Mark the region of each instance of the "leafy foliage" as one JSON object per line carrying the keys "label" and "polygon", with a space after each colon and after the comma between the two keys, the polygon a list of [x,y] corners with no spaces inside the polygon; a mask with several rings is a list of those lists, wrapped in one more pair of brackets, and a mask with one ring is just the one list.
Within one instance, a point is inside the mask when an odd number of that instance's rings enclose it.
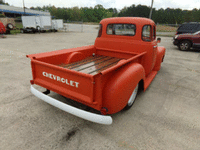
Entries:
{"label": "leafy foliage", "polygon": [[6,5],[10,5],[7,3],[6,3],[2,0],[0,0],[0,4]]}
{"label": "leafy foliage", "polygon": [[54,6],[48,5],[50,6],[36,7],[32,7],[29,9],[38,10],[44,10],[42,11],[48,10],[54,18],[61,19],[63,19],[67,21],[76,21],[93,22],[98,22],[104,18],[114,17],[118,16],[118,12],[116,8],[112,8],[106,9],[101,5],[99,4],[94,7],[95,8],[91,7],[84,7],[78,8],[80,7],[64,8],[57,8]]}
{"label": "leafy foliage", "polygon": [[[156,23],[167,24],[180,24],[184,22],[200,22],[200,9],[193,9],[192,11],[179,9],[173,9],[169,8],[165,9],[162,8],[156,11],[154,7],[153,12],[152,18]],[[149,18],[150,7],[139,5],[138,6],[132,5],[133,6],[123,8],[118,15],[118,16],[122,17],[123,16],[143,17]]]}
{"label": "leafy foliage", "polygon": [[[67,8],[57,8],[54,6],[46,6],[33,8],[33,9],[40,10],[49,10],[52,16],[56,18],[61,18],[65,20],[74,21],[94,22],[98,22],[104,18],[115,17],[122,17],[126,16],[133,17],[144,17],[148,18],[149,17],[150,7],[143,5],[134,5],[134,4],[129,7],[124,7],[120,12],[115,8],[111,8],[105,9],[102,5],[98,4],[94,8],[90,7],[85,7],[77,8],[79,7]],[[174,9],[169,8],[165,9],[161,8],[157,10],[153,8],[152,18],[156,23],[165,24],[180,24],[184,22],[200,22],[200,9],[193,9],[191,12],[190,10]]]}

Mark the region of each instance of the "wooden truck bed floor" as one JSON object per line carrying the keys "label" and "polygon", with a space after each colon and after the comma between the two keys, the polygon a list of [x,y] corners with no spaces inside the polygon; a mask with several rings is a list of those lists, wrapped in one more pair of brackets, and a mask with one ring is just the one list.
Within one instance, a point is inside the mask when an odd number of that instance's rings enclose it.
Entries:
{"label": "wooden truck bed floor", "polygon": [[117,64],[121,59],[119,58],[107,56],[95,55],[96,56],[91,56],[84,59],[83,60],[68,64],[62,64],[58,65],[58,66],[72,70],[73,70],[88,74],[95,75],[106,69],[111,67]]}

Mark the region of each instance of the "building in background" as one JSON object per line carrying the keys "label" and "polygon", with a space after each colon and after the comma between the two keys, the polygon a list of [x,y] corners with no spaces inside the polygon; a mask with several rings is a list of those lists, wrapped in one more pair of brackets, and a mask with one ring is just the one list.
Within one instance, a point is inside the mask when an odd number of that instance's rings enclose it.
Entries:
{"label": "building in background", "polygon": [[20,7],[9,6],[0,4],[0,13],[5,15],[7,17],[18,17],[23,15],[24,17],[24,15],[27,16],[39,15],[44,16],[50,16],[50,12],[46,11],[42,11],[32,10],[27,8],[26,7],[24,11],[24,8]]}

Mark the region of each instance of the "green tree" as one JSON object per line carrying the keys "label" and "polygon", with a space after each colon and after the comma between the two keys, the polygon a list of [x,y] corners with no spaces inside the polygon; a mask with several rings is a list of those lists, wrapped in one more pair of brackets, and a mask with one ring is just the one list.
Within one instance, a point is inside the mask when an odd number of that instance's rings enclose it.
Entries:
{"label": "green tree", "polygon": [[99,4],[94,7],[94,11],[93,15],[96,17],[98,22],[103,19],[106,15],[106,13],[105,8],[101,5]]}
{"label": "green tree", "polygon": [[71,10],[72,12],[71,16],[72,14],[72,18],[70,18],[74,21],[81,21],[82,19],[81,15],[81,11],[78,7],[73,7]]}
{"label": "green tree", "polygon": [[173,23],[178,24],[184,23],[183,22],[184,20],[183,19],[182,10],[180,9],[175,9],[174,12],[174,18],[175,22]]}
{"label": "green tree", "polygon": [[150,8],[146,6],[142,5],[135,6],[134,3],[132,6],[128,7],[124,7],[119,13],[119,15],[120,17],[125,16],[140,17],[144,17],[148,18],[149,16]]}
{"label": "green tree", "polygon": [[6,3],[2,0],[0,0],[0,4],[6,5],[10,5],[7,3]]}
{"label": "green tree", "polygon": [[200,8],[199,10],[195,8],[195,9],[192,10],[193,18],[194,21],[196,22],[200,22]]}
{"label": "green tree", "polygon": [[93,14],[95,13],[93,8],[91,6],[90,8],[84,9],[84,18],[85,20],[83,21],[94,22],[98,22],[98,18]]}
{"label": "green tree", "polygon": [[187,22],[193,22],[194,20],[193,14],[192,11],[184,11],[184,21]]}
{"label": "green tree", "polygon": [[112,13],[112,16],[110,17],[117,17],[118,15],[118,10],[115,8],[110,8],[106,10],[110,13]]}
{"label": "green tree", "polygon": [[[57,8],[54,6],[48,5],[50,6],[36,7],[32,7],[29,9],[40,10],[44,10],[42,11],[48,10],[55,18],[67,20],[76,21],[93,22],[98,22],[104,18],[115,17],[123,17],[127,16],[138,17],[144,17],[149,18],[150,9],[151,8],[144,5],[134,5],[134,4],[129,7],[125,7],[121,10],[118,12],[116,8],[110,8],[106,9],[101,5],[99,4],[94,7],[84,7],[78,8],[80,7],[64,8]],[[157,10],[153,7],[152,19],[153,19],[155,23],[166,24],[182,24],[180,23],[191,21],[196,22],[200,22],[200,9],[194,9],[191,11],[187,10],[175,9],[168,8],[166,9],[160,8],[162,9]],[[0,0],[0,4],[4,1]]]}

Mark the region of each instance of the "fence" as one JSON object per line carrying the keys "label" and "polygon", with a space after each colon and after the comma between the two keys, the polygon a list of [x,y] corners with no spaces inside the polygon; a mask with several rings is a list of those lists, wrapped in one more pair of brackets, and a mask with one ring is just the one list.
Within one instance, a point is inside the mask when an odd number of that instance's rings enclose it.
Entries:
{"label": "fence", "polygon": [[82,32],[83,32],[83,21],[79,22],[81,21],[66,21],[64,24],[64,30],[67,31]]}
{"label": "fence", "polygon": [[98,26],[100,25],[95,25],[91,24],[93,25],[89,24],[91,25],[87,24],[82,23],[84,22],[76,21],[68,21],[64,23],[64,31],[67,32],[67,31],[72,32],[77,32],[92,33],[97,33],[98,29]]}

